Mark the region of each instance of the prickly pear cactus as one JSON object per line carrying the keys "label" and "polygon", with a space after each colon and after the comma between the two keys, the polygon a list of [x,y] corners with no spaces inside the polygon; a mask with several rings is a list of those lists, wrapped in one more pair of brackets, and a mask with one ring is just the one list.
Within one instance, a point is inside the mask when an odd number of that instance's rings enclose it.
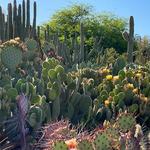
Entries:
{"label": "prickly pear cactus", "polygon": [[113,143],[112,147],[115,149],[116,148],[120,145],[119,140],[120,134],[118,130],[119,129],[117,129],[113,127],[108,127],[105,132],[108,134],[106,135],[110,135],[109,136],[111,143]]}
{"label": "prickly pear cactus", "polygon": [[28,51],[24,54],[24,58],[29,60],[33,60],[37,55],[38,49],[38,43],[33,39],[26,39],[25,44],[27,48]]}
{"label": "prickly pear cactus", "polygon": [[4,46],[2,49],[1,54],[1,58],[2,64],[12,72],[13,72],[15,71],[17,66],[20,64],[21,64],[22,60],[22,52],[20,48],[12,45],[8,46]]}
{"label": "prickly pear cactus", "polygon": [[79,103],[79,111],[80,109],[83,113],[83,115],[86,115],[89,111],[90,106],[92,105],[92,101],[91,97],[90,97],[86,95],[82,95]]}
{"label": "prickly pear cactus", "polygon": [[7,91],[7,95],[9,99],[14,100],[16,100],[16,96],[17,98],[18,93],[17,89],[13,88],[9,88]]}
{"label": "prickly pear cactus", "polygon": [[54,143],[53,150],[68,150],[67,144],[63,141],[58,141]]}
{"label": "prickly pear cactus", "polygon": [[94,150],[93,147],[92,142],[91,142],[87,140],[83,140],[79,142],[78,147],[79,150]]}
{"label": "prickly pear cactus", "polygon": [[130,114],[126,113],[121,113],[123,114],[120,114],[117,120],[116,124],[119,129],[123,132],[126,132],[130,130],[136,125],[136,121],[134,117]]}
{"label": "prickly pear cactus", "polygon": [[25,45],[26,44],[28,50],[31,51],[36,51],[38,48],[38,43],[33,39],[26,39]]}
{"label": "prickly pear cactus", "polygon": [[41,108],[37,106],[32,106],[34,107],[31,107],[30,111],[29,109],[28,121],[32,128],[33,127],[34,128],[39,127],[44,119],[43,116],[43,112]]}
{"label": "prickly pear cactus", "polygon": [[103,150],[110,149],[111,148],[111,144],[108,134],[105,132],[104,132],[97,134],[97,135],[94,141],[94,145],[96,150]]}
{"label": "prickly pear cactus", "polygon": [[42,68],[43,66],[42,72],[42,76],[45,80],[48,76],[49,77],[54,80],[55,79],[57,79],[57,74],[59,73],[60,74],[64,72],[64,68],[63,67],[59,65],[59,61],[55,60],[57,59],[51,58],[43,62]]}
{"label": "prickly pear cactus", "polygon": [[119,71],[123,69],[126,65],[126,62],[124,58],[122,57],[121,57],[117,58],[117,59],[113,66],[113,74],[116,75],[117,75]]}
{"label": "prickly pear cactus", "polygon": [[116,128],[110,127],[106,129],[106,133],[114,138],[118,138],[119,134],[119,132]]}
{"label": "prickly pear cactus", "polygon": [[44,42],[43,46],[43,50],[46,54],[52,47],[50,44],[51,43],[45,42]]}

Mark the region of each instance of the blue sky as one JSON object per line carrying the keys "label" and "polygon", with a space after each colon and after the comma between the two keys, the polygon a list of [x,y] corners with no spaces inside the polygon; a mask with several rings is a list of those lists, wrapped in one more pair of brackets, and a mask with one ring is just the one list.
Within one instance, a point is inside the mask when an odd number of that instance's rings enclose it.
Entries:
{"label": "blue sky", "polygon": [[[84,3],[93,6],[94,11],[99,13],[105,11],[107,11],[112,12],[118,16],[122,17],[129,18],[130,15],[133,15],[135,19],[135,33],[143,36],[146,35],[150,36],[150,18],[149,20],[150,14],[150,0],[36,0],[38,5],[37,23],[40,24],[44,23],[45,22],[50,19],[50,15],[51,17],[55,12],[56,11],[62,8],[69,6],[74,3]],[[4,10],[8,9],[7,8],[7,4],[8,2],[12,2],[14,0],[0,0],[0,5],[3,6]],[[18,3],[22,2],[22,0],[17,0]],[[30,0],[32,5],[34,0]]]}

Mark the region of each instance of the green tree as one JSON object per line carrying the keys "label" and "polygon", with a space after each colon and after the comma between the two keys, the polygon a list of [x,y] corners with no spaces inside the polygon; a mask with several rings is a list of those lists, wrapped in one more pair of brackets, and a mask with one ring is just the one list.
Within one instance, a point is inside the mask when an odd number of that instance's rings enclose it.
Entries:
{"label": "green tree", "polygon": [[74,5],[68,8],[65,8],[57,12],[52,16],[51,20],[47,23],[45,24],[49,24],[51,28],[52,32],[59,32],[63,34],[64,34],[64,32],[68,34],[66,35],[70,35],[73,32],[79,31],[79,25],[81,20],[84,19],[90,15],[91,7],[86,5],[82,5],[83,4],[79,5]]}
{"label": "green tree", "polygon": [[97,39],[96,43],[100,38],[102,40],[98,46],[97,51],[100,51],[103,46],[103,49],[109,48],[113,48],[117,50],[117,52],[121,53],[126,51],[126,46],[127,46],[126,42],[122,37],[122,33],[126,28],[127,24],[126,20],[118,17],[110,13],[94,14],[91,6],[80,4],[82,5],[73,5],[70,7],[60,10],[54,14],[50,20],[50,21],[43,25],[44,26],[49,25],[51,30],[51,33],[59,33],[59,38],[64,41],[64,33],[67,38],[68,44],[71,43],[71,37],[75,35],[75,32],[78,37],[78,41],[79,43],[80,22],[82,21],[84,26],[85,46],[86,53],[90,53],[94,48],[94,43],[95,39]]}

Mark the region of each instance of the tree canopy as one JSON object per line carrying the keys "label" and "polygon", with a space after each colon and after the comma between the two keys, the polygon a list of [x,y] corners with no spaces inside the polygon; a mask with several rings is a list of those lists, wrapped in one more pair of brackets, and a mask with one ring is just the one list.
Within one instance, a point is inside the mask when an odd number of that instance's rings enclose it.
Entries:
{"label": "tree canopy", "polygon": [[50,27],[52,33],[59,33],[59,36],[63,41],[64,37],[64,32],[67,37],[68,41],[76,32],[79,37],[80,29],[80,22],[83,22],[84,28],[85,43],[85,47],[89,52],[92,48],[94,43],[94,39],[96,38],[101,39],[100,46],[100,47],[107,48],[114,48],[118,51],[117,52],[121,53],[126,51],[126,43],[122,37],[122,32],[126,29],[127,23],[127,22],[123,17],[123,19],[111,13],[106,13],[96,14],[92,11],[92,7],[87,5],[80,4],[78,5],[73,5],[70,7],[61,9],[54,14],[53,15],[49,22],[47,22],[44,26],[48,24]]}

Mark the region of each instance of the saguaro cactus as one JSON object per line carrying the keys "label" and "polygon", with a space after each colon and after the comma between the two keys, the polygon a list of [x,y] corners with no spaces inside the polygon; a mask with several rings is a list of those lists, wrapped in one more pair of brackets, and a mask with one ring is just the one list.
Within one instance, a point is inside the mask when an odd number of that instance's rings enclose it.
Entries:
{"label": "saguaro cactus", "polygon": [[129,26],[129,33],[125,31],[123,34],[123,38],[128,42],[127,54],[128,58],[128,63],[132,63],[133,61],[133,53],[134,39],[134,20],[133,16],[130,17]]}

